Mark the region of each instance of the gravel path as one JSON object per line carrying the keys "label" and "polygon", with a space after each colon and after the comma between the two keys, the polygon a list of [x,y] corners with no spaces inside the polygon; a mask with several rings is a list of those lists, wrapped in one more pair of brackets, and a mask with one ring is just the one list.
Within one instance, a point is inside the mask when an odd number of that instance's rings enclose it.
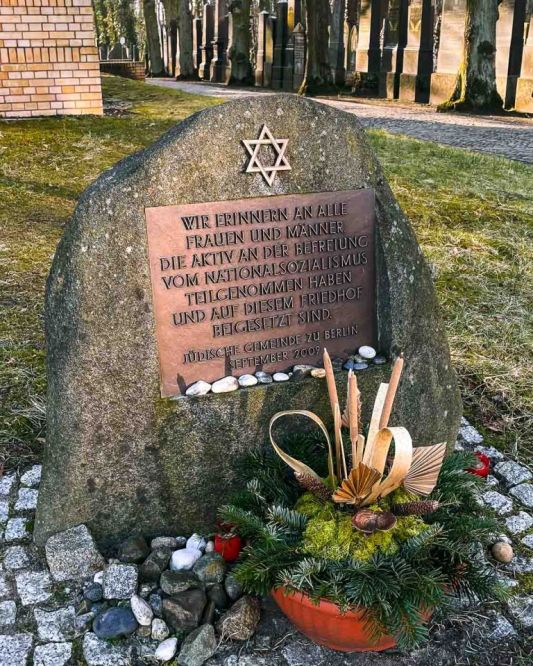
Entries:
{"label": "gravel path", "polygon": [[[433,108],[421,105],[411,106],[378,100],[344,100],[328,98],[319,100],[324,103],[357,115],[365,127],[371,127],[430,141],[476,151],[496,154],[533,165],[533,120],[512,117],[484,116],[477,116],[465,114],[437,114]],[[195,94],[206,95],[228,99],[253,96],[260,94],[271,94],[271,91],[251,88],[230,88],[220,85],[205,83],[179,82],[168,79],[147,79],[147,83],[181,90]]]}

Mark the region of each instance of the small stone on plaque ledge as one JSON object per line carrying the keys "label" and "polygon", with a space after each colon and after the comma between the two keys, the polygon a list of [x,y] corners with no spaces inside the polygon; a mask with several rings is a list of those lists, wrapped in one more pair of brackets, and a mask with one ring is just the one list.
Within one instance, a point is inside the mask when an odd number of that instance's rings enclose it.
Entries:
{"label": "small stone on plaque ledge", "polygon": [[316,368],[311,371],[311,376],[315,378],[323,378],[326,376],[326,372],[324,368]]}
{"label": "small stone on plaque ledge", "polygon": [[256,371],[255,376],[261,384],[269,384],[273,382],[272,375],[263,371]]}
{"label": "small stone on plaque ledge", "polygon": [[249,374],[244,374],[239,377],[238,380],[239,385],[244,388],[246,387],[250,387],[255,385],[258,383],[258,379],[253,375]]}
{"label": "small stone on plaque ledge", "polygon": [[212,387],[210,383],[200,380],[188,387],[185,393],[186,395],[191,397],[204,395],[210,392]]}
{"label": "small stone on plaque ledge", "polygon": [[353,365],[353,369],[356,370],[365,370],[369,367],[367,363],[363,362],[364,363],[356,363]]}
{"label": "small stone on plaque ledge", "polygon": [[211,387],[212,392],[216,394],[221,393],[231,392],[237,390],[239,387],[239,383],[236,377],[231,376],[227,376],[223,378],[214,382]]}
{"label": "small stone on plaque ledge", "polygon": [[292,369],[292,373],[291,377],[296,380],[301,379],[310,375],[315,368],[315,366],[309,365],[301,364],[299,365],[295,365]]}
{"label": "small stone on plaque ledge", "polygon": [[364,359],[370,360],[373,359],[376,355],[376,351],[373,347],[366,345],[359,347],[358,354]]}
{"label": "small stone on plaque ledge", "polygon": [[284,382],[289,380],[289,375],[285,373],[281,372],[276,372],[278,373],[274,373],[273,378],[274,382]]}

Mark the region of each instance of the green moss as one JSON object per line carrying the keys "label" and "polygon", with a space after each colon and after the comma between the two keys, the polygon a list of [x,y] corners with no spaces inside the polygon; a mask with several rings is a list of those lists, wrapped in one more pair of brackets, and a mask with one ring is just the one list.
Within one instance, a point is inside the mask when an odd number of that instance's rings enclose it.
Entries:
{"label": "green moss", "polygon": [[[419,518],[412,516],[398,518],[396,526],[391,530],[384,532],[378,531],[368,536],[352,527],[352,514],[339,511],[332,503],[322,503],[310,493],[306,493],[298,499],[295,509],[309,518],[303,538],[303,548],[306,553],[314,556],[332,560],[342,560],[348,558],[353,558],[359,561],[367,561],[376,553],[392,554],[397,551],[400,544],[407,539],[418,534],[427,529],[427,525]],[[381,511],[380,507],[373,505],[371,509]]]}

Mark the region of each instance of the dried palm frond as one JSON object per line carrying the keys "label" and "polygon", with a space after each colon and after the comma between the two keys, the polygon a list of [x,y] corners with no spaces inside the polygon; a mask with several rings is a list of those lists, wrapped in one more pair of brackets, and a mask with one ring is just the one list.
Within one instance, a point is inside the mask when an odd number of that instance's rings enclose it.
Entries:
{"label": "dried palm frond", "polygon": [[397,519],[392,513],[375,511],[370,509],[361,509],[352,517],[352,524],[356,529],[369,535],[378,530],[381,531],[387,531],[391,529],[396,525]]}
{"label": "dried palm frond", "polygon": [[335,482],[335,476],[332,447],[327,429],[322,420],[315,413],[304,410],[286,410],[275,414],[270,420],[269,429],[270,440],[273,447],[276,452],[284,462],[296,472],[320,479],[320,477],[308,466],[287,454],[278,446],[273,437],[272,430],[274,423],[280,418],[287,416],[302,416],[311,419],[314,423],[318,425],[325,437],[328,450],[328,469],[329,477]]}
{"label": "dried palm frond", "polygon": [[358,505],[370,494],[375,483],[380,480],[381,474],[376,470],[369,467],[361,462],[358,466],[352,469],[348,477],[343,480],[341,485],[335,492],[333,496],[333,500],[338,503],[354,504]]}
{"label": "dried palm frond", "polygon": [[414,449],[412,462],[409,470],[403,481],[403,485],[408,492],[424,495],[429,495],[435,487],[446,451],[446,443],[441,443],[433,446],[421,447]]}
{"label": "dried palm frond", "polygon": [[295,472],[295,477],[300,485],[324,502],[331,500],[332,495],[332,491],[325,485],[323,481],[313,476]]}

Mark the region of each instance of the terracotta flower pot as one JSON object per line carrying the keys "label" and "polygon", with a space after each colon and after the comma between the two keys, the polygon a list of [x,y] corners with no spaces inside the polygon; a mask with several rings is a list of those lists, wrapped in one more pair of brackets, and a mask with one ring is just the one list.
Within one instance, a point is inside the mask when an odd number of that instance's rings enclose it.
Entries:
{"label": "terracotta flower pot", "polygon": [[300,631],[316,643],[331,649],[347,652],[381,651],[394,647],[396,643],[395,639],[389,635],[382,636],[377,640],[372,640],[367,626],[364,621],[362,612],[350,611],[342,614],[336,605],[326,600],[321,600],[319,604],[315,605],[308,596],[298,592],[293,594],[286,595],[284,588],[279,588],[271,593],[278,606],[283,612]]}

